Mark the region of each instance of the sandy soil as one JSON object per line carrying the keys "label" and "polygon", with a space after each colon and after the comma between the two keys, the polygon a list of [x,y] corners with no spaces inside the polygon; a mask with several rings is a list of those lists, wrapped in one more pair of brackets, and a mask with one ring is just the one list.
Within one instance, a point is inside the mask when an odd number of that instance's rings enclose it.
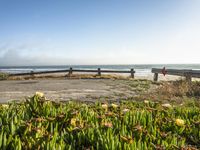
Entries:
{"label": "sandy soil", "polygon": [[[37,91],[44,92],[48,99],[59,100],[69,100],[73,99],[75,100],[92,101],[97,99],[102,100],[107,99],[112,100],[116,100],[120,98],[123,99],[135,96],[136,92],[127,83],[131,82],[131,80],[126,80],[104,79],[77,79],[55,78],[53,79],[43,79],[21,80],[12,80],[0,81],[0,103],[6,102],[10,100],[19,100],[23,99],[27,96],[31,96]],[[174,76],[167,76],[159,75],[159,80],[165,81],[181,79],[180,77]],[[144,79],[153,80],[153,74],[152,76],[138,77],[134,77],[137,79]]]}
{"label": "sandy soil", "polygon": [[106,97],[111,99],[115,99],[120,95],[122,98],[125,92],[126,92],[126,96],[130,96],[134,95],[134,91],[130,90],[127,86],[125,80],[121,80],[101,79],[70,79],[72,80],[66,79],[51,79],[43,80],[39,79],[41,80],[29,80],[7,81],[1,81],[0,84],[0,102],[5,102],[9,100],[19,100],[23,99],[27,96],[29,96],[33,95],[36,91],[40,91],[45,93],[49,99],[58,100],[65,100],[76,99],[90,101],[98,98],[102,99]]}

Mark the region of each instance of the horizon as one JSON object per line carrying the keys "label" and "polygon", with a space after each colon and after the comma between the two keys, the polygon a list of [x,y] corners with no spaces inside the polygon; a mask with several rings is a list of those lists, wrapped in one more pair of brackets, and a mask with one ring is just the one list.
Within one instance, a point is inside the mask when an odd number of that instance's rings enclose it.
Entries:
{"label": "horizon", "polygon": [[143,63],[145,64],[91,64],[93,65],[87,64],[89,65],[85,64],[87,65],[78,64],[70,65],[72,64],[60,65],[27,65],[19,66],[21,65],[6,66],[6,65],[4,66],[0,65],[0,67],[57,67],[72,66],[130,66],[134,65],[137,66],[141,66],[139,65],[143,66],[148,65],[146,66],[150,65],[149,66],[153,65],[161,65],[165,66],[166,64],[166,66],[181,65],[190,65],[188,66],[193,65],[195,66],[196,65],[200,67],[200,63],[187,63],[189,64],[183,63],[184,64],[179,63],[175,64],[171,63],[165,64],[160,63],[160,64],[159,63],[155,64],[147,64]]}
{"label": "horizon", "polygon": [[200,52],[200,46],[199,42],[200,36],[200,1],[196,0],[189,1],[187,0],[174,0],[164,1],[154,0],[150,1],[146,0],[138,1],[137,0],[117,1],[112,0],[108,1],[96,1],[88,0],[84,1],[78,0],[76,2],[61,0],[56,2],[52,0],[46,0],[42,1],[38,0],[32,1],[21,0],[17,1],[13,1],[1,0],[0,5],[0,66],[46,66],[85,65],[124,65],[183,64],[200,64],[199,58]]}

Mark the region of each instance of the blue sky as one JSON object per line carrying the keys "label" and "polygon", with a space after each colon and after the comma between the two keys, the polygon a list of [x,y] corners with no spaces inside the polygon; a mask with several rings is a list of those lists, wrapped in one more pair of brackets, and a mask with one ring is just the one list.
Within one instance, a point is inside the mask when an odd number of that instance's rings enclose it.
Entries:
{"label": "blue sky", "polygon": [[58,65],[81,64],[135,64],[158,63],[200,63],[199,59],[200,53],[200,0],[116,0],[0,0],[0,65]]}

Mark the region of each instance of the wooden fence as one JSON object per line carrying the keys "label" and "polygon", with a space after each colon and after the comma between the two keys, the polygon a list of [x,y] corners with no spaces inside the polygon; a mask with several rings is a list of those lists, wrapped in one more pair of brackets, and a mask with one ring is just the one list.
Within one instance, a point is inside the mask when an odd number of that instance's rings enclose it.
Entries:
{"label": "wooden fence", "polygon": [[63,70],[47,71],[42,71],[38,72],[30,71],[32,72],[23,73],[9,74],[9,76],[19,76],[32,75],[43,74],[58,73],[69,73],[67,74],[72,75],[73,72],[80,72],[91,73],[89,72],[93,73],[97,73],[100,77],[102,73],[129,73],[133,79],[134,77],[134,73],[135,73],[134,69],[130,69],[130,71],[126,70],[128,71],[116,70],[103,70],[100,68],[99,68],[96,70],[91,70],[93,69],[89,70],[78,69],[68,68],[70,69]]}
{"label": "wooden fence", "polygon": [[[166,74],[166,75],[170,75],[183,76],[185,77],[187,81],[191,81],[193,76],[195,78],[200,78],[200,70],[191,70],[183,69],[185,70],[177,69],[167,69],[165,70],[164,71]],[[154,81],[157,81],[158,79],[158,74],[163,74],[163,70],[164,69],[152,68],[152,73],[154,73]]]}

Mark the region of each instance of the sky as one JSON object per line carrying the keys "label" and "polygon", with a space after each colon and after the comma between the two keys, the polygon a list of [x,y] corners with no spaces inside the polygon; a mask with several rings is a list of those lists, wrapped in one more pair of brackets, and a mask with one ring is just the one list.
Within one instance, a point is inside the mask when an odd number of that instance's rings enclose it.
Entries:
{"label": "sky", "polygon": [[49,65],[86,65],[109,64],[171,64],[200,63],[200,0],[0,0],[0,66]]}

